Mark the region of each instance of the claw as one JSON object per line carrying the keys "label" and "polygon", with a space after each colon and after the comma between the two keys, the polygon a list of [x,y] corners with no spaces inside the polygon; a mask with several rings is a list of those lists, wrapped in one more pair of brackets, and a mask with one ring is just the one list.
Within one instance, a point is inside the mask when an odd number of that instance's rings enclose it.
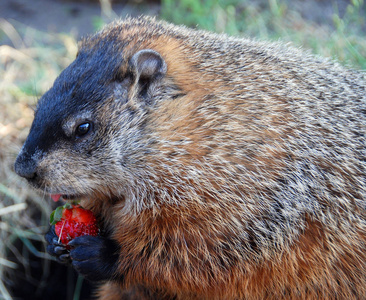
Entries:
{"label": "claw", "polygon": [[63,246],[55,246],[54,248],[54,252],[55,254],[60,255],[64,253],[64,252],[68,250]]}
{"label": "claw", "polygon": [[63,263],[67,263],[71,262],[71,259],[69,254],[63,254],[61,255],[57,258],[59,262]]}
{"label": "claw", "polygon": [[60,242],[58,237],[54,237],[52,240],[52,244],[56,246],[65,246]]}

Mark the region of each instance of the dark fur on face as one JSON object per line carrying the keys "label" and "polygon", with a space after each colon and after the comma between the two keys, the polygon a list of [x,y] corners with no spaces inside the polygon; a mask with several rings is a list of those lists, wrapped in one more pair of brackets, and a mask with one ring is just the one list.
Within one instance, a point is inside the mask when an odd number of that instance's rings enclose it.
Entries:
{"label": "dark fur on face", "polygon": [[[124,48],[127,44],[118,40],[118,31],[108,33],[108,38],[104,40],[94,37],[84,40],[74,62],[60,74],[53,86],[39,101],[30,133],[15,165],[17,172],[26,177],[31,184],[50,193],[59,193],[94,196],[121,196],[121,185],[129,185],[128,181],[139,168],[150,143],[145,127],[147,111],[152,109],[154,99],[159,98],[161,93],[175,95],[177,87],[166,85],[163,90],[159,90],[161,78],[166,71],[165,63],[158,53],[150,50],[144,50],[131,57],[125,57]],[[83,136],[77,135],[78,125],[89,123],[89,132]]]}

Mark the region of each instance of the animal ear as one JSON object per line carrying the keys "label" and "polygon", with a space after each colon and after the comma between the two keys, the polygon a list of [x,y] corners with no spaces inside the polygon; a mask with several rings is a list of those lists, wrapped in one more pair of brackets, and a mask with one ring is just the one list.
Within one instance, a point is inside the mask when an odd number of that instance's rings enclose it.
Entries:
{"label": "animal ear", "polygon": [[139,51],[133,55],[129,62],[130,71],[133,77],[133,89],[136,94],[138,99],[142,99],[146,104],[152,104],[153,102],[154,96],[160,83],[160,79],[165,75],[167,70],[167,66],[165,61],[159,53],[153,50],[149,49],[144,49]]}
{"label": "animal ear", "polygon": [[131,70],[137,81],[143,80],[145,83],[146,81],[150,82],[165,75],[167,68],[165,61],[158,52],[150,49],[144,49],[139,51],[133,55],[130,61],[130,66]]}

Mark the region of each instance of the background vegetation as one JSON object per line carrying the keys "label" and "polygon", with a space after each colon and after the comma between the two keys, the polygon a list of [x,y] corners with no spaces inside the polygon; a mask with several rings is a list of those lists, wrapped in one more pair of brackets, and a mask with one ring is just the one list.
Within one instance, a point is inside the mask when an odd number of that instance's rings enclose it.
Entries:
{"label": "background vegetation", "polygon": [[[51,86],[54,79],[74,58],[77,50],[77,42],[72,35],[40,32],[19,23],[10,23],[4,19],[0,19],[0,250],[0,298],[9,299],[16,296],[22,300],[32,295],[34,299],[84,299],[89,292],[88,285],[71,270],[58,265],[46,255],[42,235],[47,231],[49,214],[54,208],[48,196],[40,194],[30,189],[24,181],[17,177],[13,171],[13,163],[18,152],[27,135],[33,116],[33,109],[39,97]],[[304,17],[286,1],[208,0],[161,0],[160,17],[175,23],[220,32],[226,32],[231,35],[253,37],[258,39],[275,40],[282,40],[312,51],[317,54],[339,60],[343,64],[359,69],[366,70],[366,49],[365,26],[366,10],[363,0],[353,0],[348,2],[346,10],[340,13],[334,0],[332,16],[327,22],[318,22]],[[103,0],[104,14],[112,15],[107,1]],[[94,20],[95,30],[102,26],[104,22],[100,17]],[[58,276],[67,277],[62,279],[54,278]]]}

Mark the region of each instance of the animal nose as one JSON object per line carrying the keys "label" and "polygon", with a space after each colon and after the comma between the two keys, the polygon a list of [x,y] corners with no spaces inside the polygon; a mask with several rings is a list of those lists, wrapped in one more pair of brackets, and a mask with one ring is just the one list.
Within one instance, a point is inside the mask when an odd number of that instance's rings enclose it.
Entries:
{"label": "animal nose", "polygon": [[27,179],[34,179],[36,176],[36,162],[32,158],[20,153],[17,158],[14,165],[14,169],[15,171],[18,175]]}

